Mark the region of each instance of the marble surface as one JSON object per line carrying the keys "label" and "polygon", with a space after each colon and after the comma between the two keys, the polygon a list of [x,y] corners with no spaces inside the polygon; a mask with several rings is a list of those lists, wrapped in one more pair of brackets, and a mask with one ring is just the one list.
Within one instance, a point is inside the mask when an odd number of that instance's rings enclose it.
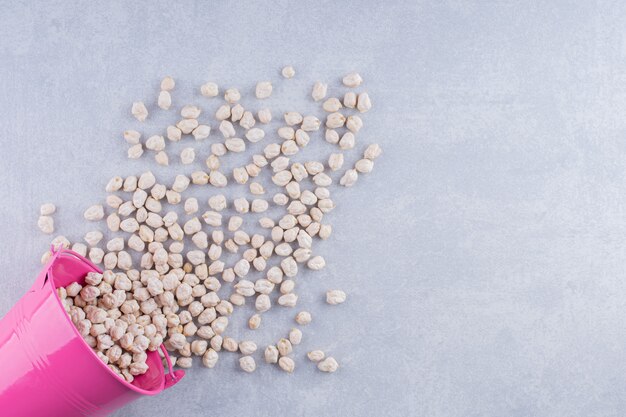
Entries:
{"label": "marble surface", "polygon": [[[427,416],[431,417],[504,416],[623,416],[626,405],[625,325],[626,141],[626,3],[613,1],[575,2],[564,1],[406,0],[382,2],[199,2],[3,2],[0,18],[0,177],[3,181],[0,253],[0,315],[4,315],[32,283],[48,241],[35,227],[38,205],[49,200],[58,204],[57,229],[76,241],[87,229],[80,215],[87,206],[102,199],[104,182],[114,174],[131,175],[153,166],[147,160],[128,162],[119,132],[137,125],[129,116],[129,104],[136,99],[153,100],[160,78],[167,73],[179,80],[174,101],[201,100],[195,87],[208,80],[240,88],[248,95],[259,78],[275,82],[275,108],[313,108],[308,95],[313,80],[325,80],[338,92],[340,75],[359,69],[375,104],[359,137],[359,151],[366,143],[379,142],[385,152],[373,171],[353,188],[335,193],[338,207],[330,216],[336,233],[318,249],[329,261],[325,272],[303,276],[301,306],[315,312],[296,357],[297,372],[290,376],[266,365],[250,376],[238,371],[235,355],[224,355],[216,369],[193,368],[183,383],[155,398],[144,399],[117,412],[113,416]],[[264,346],[290,329],[293,312],[274,309],[256,339]],[[341,369],[332,376],[319,373],[302,355],[313,347],[327,350],[341,362]],[[321,293],[330,287],[345,289],[350,301],[336,309],[325,306]],[[295,80],[282,81],[278,70],[287,63],[298,70]],[[239,325],[234,337],[250,337]]]}

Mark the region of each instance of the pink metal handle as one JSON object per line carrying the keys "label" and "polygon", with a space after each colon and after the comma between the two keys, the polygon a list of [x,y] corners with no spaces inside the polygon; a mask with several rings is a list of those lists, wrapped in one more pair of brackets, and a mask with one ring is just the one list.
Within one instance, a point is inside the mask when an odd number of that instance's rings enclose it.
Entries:
{"label": "pink metal handle", "polygon": [[169,372],[165,377],[165,390],[175,385],[185,376],[185,372],[182,370],[174,371],[171,359],[164,345],[161,345],[160,348],[164,355],[167,365]]}
{"label": "pink metal handle", "polygon": [[54,256],[50,259],[50,263],[54,262],[55,259],[60,256],[64,249],[63,246],[59,246],[58,249],[53,245],[50,246],[50,251]]}
{"label": "pink metal handle", "polygon": [[42,288],[48,279],[48,272],[57,259],[62,255],[63,251],[63,247],[61,246],[57,249],[54,245],[50,245],[50,252],[52,255],[46,265],[46,272],[41,274],[37,282],[36,286],[38,290]]}
{"label": "pink metal handle", "polygon": [[66,249],[61,246],[55,248],[52,244],[49,251],[52,255],[46,265],[44,270],[40,274],[37,279],[34,286],[31,289],[31,291],[36,290],[38,291],[42,289],[48,280],[50,271],[57,261],[63,256],[69,256],[78,260],[88,267],[90,269],[102,273],[101,269],[90,261],[76,252]]}

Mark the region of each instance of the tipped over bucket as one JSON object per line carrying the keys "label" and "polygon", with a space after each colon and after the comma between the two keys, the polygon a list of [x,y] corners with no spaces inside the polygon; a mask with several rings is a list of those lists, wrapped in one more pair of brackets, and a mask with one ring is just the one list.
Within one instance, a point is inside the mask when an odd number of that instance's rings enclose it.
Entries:
{"label": "tipped over bucket", "polygon": [[170,372],[166,375],[159,352],[147,352],[148,371],[143,375],[137,376],[131,384],[118,376],[103,363],[83,339],[66,313],[56,290],[75,281],[83,285],[87,272],[102,272],[85,258],[74,252],[60,249],[47,264],[28,293],[22,297],[0,322],[0,415],[14,417],[52,417],[105,416],[119,408],[141,397],[155,395],[176,384],[184,375],[183,371],[173,372],[167,352],[162,347]]}

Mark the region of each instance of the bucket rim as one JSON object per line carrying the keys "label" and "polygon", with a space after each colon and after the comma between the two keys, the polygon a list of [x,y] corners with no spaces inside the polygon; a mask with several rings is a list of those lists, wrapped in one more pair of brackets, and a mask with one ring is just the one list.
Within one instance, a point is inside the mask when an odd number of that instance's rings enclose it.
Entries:
{"label": "bucket rim", "polygon": [[[60,249],[46,270],[46,275],[51,279],[46,279],[44,286],[48,285],[63,313],[65,319],[71,327],[74,333],[80,341],[82,345],[97,362],[103,368],[116,380],[124,386],[140,394],[148,396],[154,396],[165,390],[165,373],[163,368],[161,381],[158,387],[153,390],[148,390],[141,388],[135,386],[120,377],[107,366],[97,355],[93,349],[89,346],[80,333],[65,310],[65,308],[58,294],[57,289],[54,284],[54,278],[51,272],[52,266],[58,257],[65,255],[69,255],[86,264],[96,272],[102,274],[102,270],[92,262],[76,252],[66,249]],[[148,354],[154,354],[158,355],[158,351],[152,352],[149,351]]]}

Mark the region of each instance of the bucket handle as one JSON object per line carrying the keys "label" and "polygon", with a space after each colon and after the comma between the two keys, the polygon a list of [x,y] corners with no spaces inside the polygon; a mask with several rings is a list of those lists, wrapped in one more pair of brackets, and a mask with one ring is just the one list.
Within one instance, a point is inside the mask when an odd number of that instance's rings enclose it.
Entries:
{"label": "bucket handle", "polygon": [[57,247],[56,247],[52,244],[50,247],[50,251],[53,256],[51,260],[50,259],[50,263],[52,263],[61,255],[64,250],[63,246],[61,245],[60,245]]}
{"label": "bucket handle", "polygon": [[184,377],[185,373],[183,370],[174,371],[171,359],[164,345],[161,345],[160,348],[165,358],[167,365],[169,373],[165,375],[165,390],[177,384]]}
{"label": "bucket handle", "polygon": [[42,289],[49,279],[49,272],[57,260],[62,256],[70,256],[87,265],[97,272],[102,273],[101,269],[89,260],[77,253],[68,249],[65,249],[62,245],[56,246],[51,244],[50,249],[50,258],[46,264],[44,270],[37,279],[33,288],[34,289],[38,290]]}
{"label": "bucket handle", "polygon": [[64,250],[62,246],[56,247],[52,244],[50,247],[50,252],[51,256],[49,260],[46,265],[45,273],[42,273],[36,282],[35,288],[40,289],[44,287],[49,278],[49,274],[48,273],[56,261],[62,254]]}

